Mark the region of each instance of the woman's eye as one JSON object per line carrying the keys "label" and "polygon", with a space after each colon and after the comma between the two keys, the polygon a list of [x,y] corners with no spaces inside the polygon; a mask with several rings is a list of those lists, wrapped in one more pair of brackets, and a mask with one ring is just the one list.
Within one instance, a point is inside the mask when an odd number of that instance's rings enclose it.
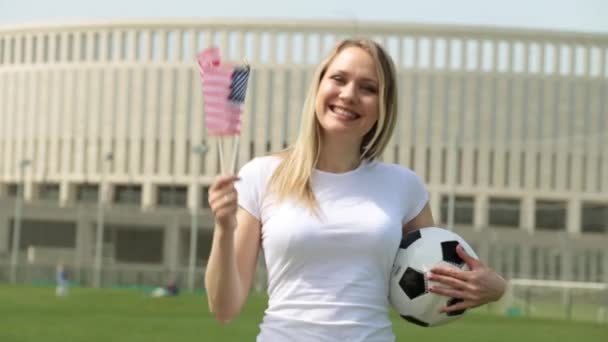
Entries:
{"label": "woman's eye", "polygon": [[331,79],[335,81],[340,83],[344,83],[344,81],[343,77],[342,77],[338,75],[334,75],[336,76],[332,76]]}
{"label": "woman's eye", "polygon": [[363,86],[362,89],[366,92],[371,93],[375,93],[373,94],[377,93],[377,88],[373,86]]}

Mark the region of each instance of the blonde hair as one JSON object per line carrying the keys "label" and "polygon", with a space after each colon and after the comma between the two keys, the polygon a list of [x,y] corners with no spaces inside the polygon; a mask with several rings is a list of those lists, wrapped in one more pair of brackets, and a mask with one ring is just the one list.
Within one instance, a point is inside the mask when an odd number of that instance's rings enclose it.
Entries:
{"label": "blonde hair", "polygon": [[290,198],[302,203],[313,211],[317,213],[318,205],[311,186],[311,178],[313,171],[317,164],[321,142],[320,128],[315,111],[315,101],[320,83],[329,65],[340,52],[349,47],[357,47],[367,51],[374,60],[379,84],[379,116],[378,120],[363,139],[361,147],[361,162],[366,162],[374,160],[380,157],[386,147],[395,127],[397,110],[397,89],[395,68],[391,58],[380,45],[369,39],[347,39],[338,43],[329,55],[320,63],[315,72],[304,103],[299,134],[293,146],[278,153],[282,160],[272,176],[270,182],[270,191],[278,202]]}

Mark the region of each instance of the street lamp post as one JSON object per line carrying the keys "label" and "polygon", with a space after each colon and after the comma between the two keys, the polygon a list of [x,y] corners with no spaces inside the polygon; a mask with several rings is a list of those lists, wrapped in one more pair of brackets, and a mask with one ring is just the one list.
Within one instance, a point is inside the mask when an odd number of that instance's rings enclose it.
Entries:
{"label": "street lamp post", "polygon": [[195,287],[195,279],[196,257],[198,233],[198,224],[199,208],[200,204],[199,201],[201,197],[199,193],[199,182],[198,178],[200,171],[199,169],[201,161],[204,155],[208,150],[206,146],[200,143],[191,150],[198,157],[197,161],[198,165],[195,167],[194,184],[194,193],[198,196],[194,200],[194,204],[192,209],[191,220],[190,245],[189,256],[188,281],[188,287],[190,291],[193,291]]}
{"label": "street lamp post", "polygon": [[11,262],[10,282],[14,284],[17,282],[17,275],[18,257],[21,231],[22,209],[24,195],[25,177],[25,168],[30,165],[31,161],[24,158],[19,164],[20,170],[21,183],[18,187],[15,204],[14,211],[13,232],[12,239]]}
{"label": "street lamp post", "polygon": [[113,160],[113,153],[107,153],[104,157],[101,167],[101,175],[98,190],[97,224],[96,231],[96,240],[94,264],[93,282],[93,286],[97,288],[101,287],[101,278],[102,256],[104,229],[104,204],[105,196],[104,196],[106,169],[106,164]]}

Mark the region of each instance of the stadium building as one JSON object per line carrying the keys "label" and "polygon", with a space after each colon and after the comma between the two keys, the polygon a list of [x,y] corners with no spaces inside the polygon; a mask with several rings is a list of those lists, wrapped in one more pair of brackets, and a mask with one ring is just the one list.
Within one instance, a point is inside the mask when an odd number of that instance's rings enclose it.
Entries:
{"label": "stadium building", "polygon": [[[54,264],[61,260],[74,270],[76,280],[85,285],[93,284],[98,228],[104,227],[101,254],[101,285],[163,283],[169,275],[185,280],[192,247],[199,271],[205,265],[212,234],[212,219],[206,203],[206,189],[219,171],[217,144],[206,137],[200,82],[195,60],[196,53],[207,46],[218,45],[226,58],[237,63],[246,60],[252,67],[237,164],[288,146],[297,134],[302,103],[316,63],[342,37],[368,35],[384,45],[398,64],[400,95],[399,123],[383,159],[410,167],[426,181],[430,194],[430,203],[437,221],[463,235],[485,261],[508,277],[608,282],[608,47],[608,35],[479,27],[310,21],[156,20],[17,25],[0,27],[0,281],[27,282],[52,278]],[[196,240],[191,241],[192,226],[197,228]]]}

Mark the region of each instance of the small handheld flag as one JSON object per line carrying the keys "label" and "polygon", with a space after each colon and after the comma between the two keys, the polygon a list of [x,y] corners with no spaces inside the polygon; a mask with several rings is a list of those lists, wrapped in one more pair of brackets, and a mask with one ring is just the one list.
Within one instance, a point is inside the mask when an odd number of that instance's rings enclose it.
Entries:
{"label": "small handheld flag", "polygon": [[218,144],[220,155],[221,170],[224,171],[222,146],[221,137],[235,137],[235,142],[233,148],[233,158],[231,170],[235,168],[241,124],[241,120],[250,70],[249,66],[235,66],[222,63],[218,48],[213,47],[204,50],[197,56],[202,85],[206,125],[208,135],[218,137]]}

